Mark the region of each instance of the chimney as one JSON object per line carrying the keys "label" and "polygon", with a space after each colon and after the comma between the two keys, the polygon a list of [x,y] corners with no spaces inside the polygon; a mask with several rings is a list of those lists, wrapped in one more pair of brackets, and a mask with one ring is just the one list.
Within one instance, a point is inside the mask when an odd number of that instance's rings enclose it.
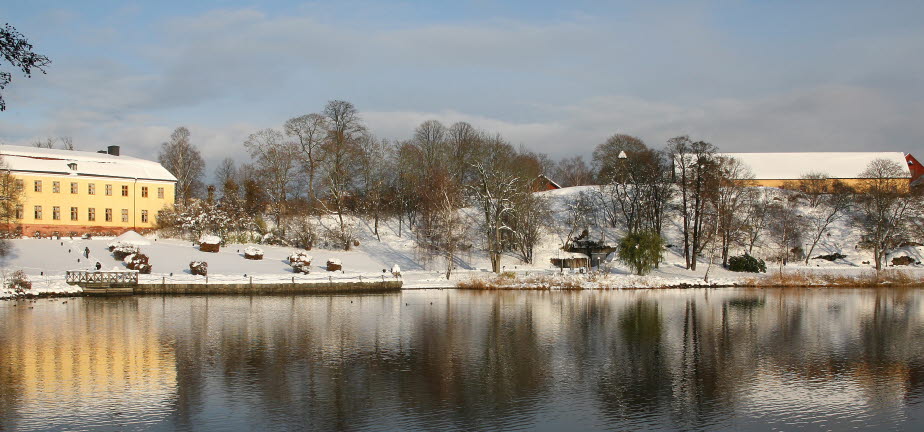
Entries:
{"label": "chimney", "polygon": [[107,147],[107,152],[109,155],[118,156],[120,155],[120,147],[115,145],[111,145]]}

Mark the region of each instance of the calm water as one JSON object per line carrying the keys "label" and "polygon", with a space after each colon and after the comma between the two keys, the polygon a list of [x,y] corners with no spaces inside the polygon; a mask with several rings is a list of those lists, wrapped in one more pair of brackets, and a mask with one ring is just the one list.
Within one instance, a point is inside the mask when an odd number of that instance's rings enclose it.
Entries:
{"label": "calm water", "polygon": [[0,302],[0,430],[401,430],[523,429],[556,431],[635,429],[738,430],[924,429],[924,290],[746,290],[720,289],[617,292],[468,292],[431,290],[379,296],[300,297],[138,297]]}

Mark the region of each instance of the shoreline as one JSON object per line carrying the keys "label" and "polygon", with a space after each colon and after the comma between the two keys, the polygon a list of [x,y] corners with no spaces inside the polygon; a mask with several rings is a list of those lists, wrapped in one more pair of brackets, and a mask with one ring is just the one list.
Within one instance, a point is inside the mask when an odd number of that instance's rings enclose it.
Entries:
{"label": "shoreline", "polygon": [[257,292],[235,291],[194,291],[176,292],[148,291],[132,293],[115,293],[105,294],[82,291],[25,293],[25,294],[0,297],[0,301],[9,301],[89,297],[169,296],[173,297],[192,296],[323,296],[397,294],[406,291],[443,290],[478,291],[610,291],[671,290],[694,289],[867,289],[924,289],[924,283],[919,284],[903,285],[884,284],[875,286],[839,285],[824,284],[814,285],[763,285],[741,284],[692,284],[653,286],[595,287],[577,288],[566,288],[542,286],[517,286],[480,288],[448,287],[414,287],[393,289],[357,291],[353,290],[281,291],[261,291]]}

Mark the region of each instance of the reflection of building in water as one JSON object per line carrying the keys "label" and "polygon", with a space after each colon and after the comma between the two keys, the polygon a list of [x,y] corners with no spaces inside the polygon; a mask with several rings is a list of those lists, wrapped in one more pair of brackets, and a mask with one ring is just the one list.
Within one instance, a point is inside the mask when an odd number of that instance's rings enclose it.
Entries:
{"label": "reflection of building in water", "polygon": [[5,408],[15,410],[16,416],[28,424],[32,422],[41,427],[61,427],[81,416],[90,417],[99,416],[99,422],[105,422],[114,412],[126,416],[142,416],[167,406],[175,393],[176,375],[172,350],[160,343],[158,327],[137,311],[137,303],[127,299],[112,300],[74,299],[67,304],[45,300],[36,301],[33,309],[9,308],[5,316],[0,317],[8,326],[0,337],[0,382],[4,383],[3,392],[16,401]]}

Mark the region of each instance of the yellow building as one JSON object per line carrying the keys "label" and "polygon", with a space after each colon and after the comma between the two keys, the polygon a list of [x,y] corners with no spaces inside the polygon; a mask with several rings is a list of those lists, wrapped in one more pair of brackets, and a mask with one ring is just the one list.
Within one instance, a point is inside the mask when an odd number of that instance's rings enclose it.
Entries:
{"label": "yellow building", "polygon": [[16,187],[22,190],[22,199],[16,209],[16,229],[21,228],[24,235],[42,234],[79,235],[86,233],[105,234],[119,234],[129,230],[142,231],[154,228],[160,211],[173,207],[176,178],[157,162],[119,155],[119,146],[110,146],[107,152],[99,153],[0,145],[0,156],[14,180]]}

